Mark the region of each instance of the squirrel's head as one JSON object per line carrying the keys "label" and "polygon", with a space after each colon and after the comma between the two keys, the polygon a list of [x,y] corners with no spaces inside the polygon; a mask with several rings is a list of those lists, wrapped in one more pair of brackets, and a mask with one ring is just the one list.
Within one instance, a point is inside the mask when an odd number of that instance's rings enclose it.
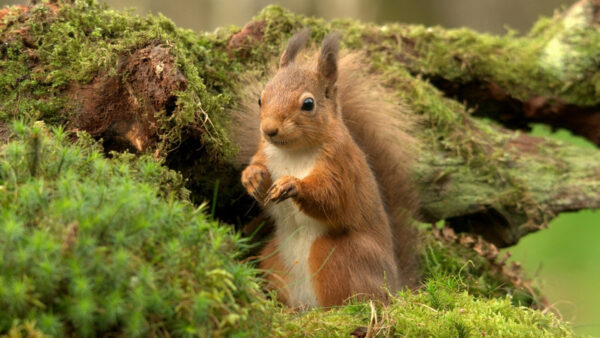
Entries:
{"label": "squirrel's head", "polygon": [[265,140],[279,147],[290,149],[299,149],[312,147],[321,144],[328,135],[328,126],[335,119],[339,118],[337,99],[337,91],[339,34],[330,34],[324,40],[316,62],[295,62],[296,57],[307,41],[309,36],[309,31],[304,29],[293,36],[289,41],[287,46],[280,59],[279,69],[273,78],[268,82],[260,96],[258,102],[261,114],[261,131]]}

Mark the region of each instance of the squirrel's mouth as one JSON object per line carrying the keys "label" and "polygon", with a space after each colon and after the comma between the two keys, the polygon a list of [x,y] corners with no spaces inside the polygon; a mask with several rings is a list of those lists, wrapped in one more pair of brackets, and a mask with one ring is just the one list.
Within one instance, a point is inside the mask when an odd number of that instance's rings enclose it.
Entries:
{"label": "squirrel's mouth", "polygon": [[283,146],[288,144],[291,142],[284,140],[277,140],[269,139],[269,142],[275,145]]}
{"label": "squirrel's mouth", "polygon": [[268,138],[268,142],[269,142],[277,146],[284,146],[288,145],[292,143],[292,140],[282,140],[278,139]]}

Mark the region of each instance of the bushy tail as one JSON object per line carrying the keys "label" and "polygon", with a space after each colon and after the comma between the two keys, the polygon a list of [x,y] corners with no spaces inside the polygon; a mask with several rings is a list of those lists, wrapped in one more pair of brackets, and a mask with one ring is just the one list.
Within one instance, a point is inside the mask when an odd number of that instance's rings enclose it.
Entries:
{"label": "bushy tail", "polygon": [[419,241],[417,232],[410,215],[416,216],[418,208],[418,195],[410,177],[410,172],[414,157],[418,152],[417,140],[411,135],[416,122],[389,90],[385,89],[375,77],[368,74],[369,67],[363,62],[364,56],[358,52],[344,56],[340,61],[338,85],[339,101],[341,105],[343,118],[354,139],[364,152],[377,180],[394,233],[396,254],[403,285],[415,286],[418,281]]}
{"label": "bushy tail", "polygon": [[[416,140],[411,136],[411,130],[415,123],[414,119],[389,91],[382,87],[375,77],[368,75],[368,66],[360,61],[365,57],[357,52],[342,57],[339,64],[338,92],[344,120],[354,139],[365,154],[377,180],[394,233],[396,254],[403,285],[415,286],[418,281],[418,264],[419,248],[418,233],[411,219],[418,209],[418,200],[416,190],[410,180],[410,168],[418,148]],[[260,117],[257,101],[265,82],[256,74],[246,74],[241,78],[240,95],[241,99],[230,111],[233,125],[229,128],[232,141],[240,146],[237,160],[240,166],[248,164],[258,145]]]}
{"label": "bushy tail", "polygon": [[248,165],[252,157],[256,153],[260,137],[260,110],[258,104],[258,98],[265,85],[267,76],[262,75],[259,73],[248,72],[240,76],[237,82],[239,87],[237,91],[239,98],[226,113],[230,118],[231,124],[227,130],[231,141],[238,146],[239,150],[236,157],[236,162],[240,167]]}

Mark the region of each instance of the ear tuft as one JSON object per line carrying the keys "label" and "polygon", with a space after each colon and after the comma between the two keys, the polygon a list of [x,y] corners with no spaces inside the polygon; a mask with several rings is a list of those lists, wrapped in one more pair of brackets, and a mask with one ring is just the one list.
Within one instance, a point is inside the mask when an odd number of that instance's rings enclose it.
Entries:
{"label": "ear tuft", "polygon": [[337,65],[339,49],[339,43],[341,36],[338,32],[327,35],[323,41],[318,61],[318,72],[322,78],[326,81],[328,86],[329,86],[335,83],[337,79],[338,73]]}
{"label": "ear tuft", "polygon": [[280,59],[280,63],[279,67],[281,68],[285,67],[294,61],[299,51],[304,47],[308,40],[310,35],[310,28],[304,28],[298,32],[293,35],[289,40],[286,48]]}

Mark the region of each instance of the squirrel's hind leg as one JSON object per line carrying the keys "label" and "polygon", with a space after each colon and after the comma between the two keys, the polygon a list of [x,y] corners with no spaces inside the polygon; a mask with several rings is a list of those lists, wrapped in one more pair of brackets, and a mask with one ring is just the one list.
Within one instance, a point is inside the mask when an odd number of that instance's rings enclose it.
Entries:
{"label": "squirrel's hind leg", "polygon": [[309,257],[309,264],[312,275],[312,280],[320,306],[329,306],[342,305],[354,297],[361,299],[372,299],[387,300],[388,290],[395,292],[397,285],[397,269],[394,260],[385,257],[392,257],[392,253],[377,245],[373,239],[363,234],[331,235],[320,237],[313,243]]}

